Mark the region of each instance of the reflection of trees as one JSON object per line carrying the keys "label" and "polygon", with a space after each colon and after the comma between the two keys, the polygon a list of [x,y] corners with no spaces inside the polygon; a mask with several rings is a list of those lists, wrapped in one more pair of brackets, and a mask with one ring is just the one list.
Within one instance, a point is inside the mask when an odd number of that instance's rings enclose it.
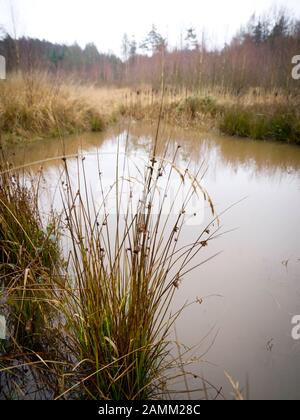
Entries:
{"label": "reflection of trees", "polygon": [[222,163],[236,171],[241,166],[253,172],[254,176],[264,176],[273,177],[292,173],[300,169],[300,149],[296,146],[292,146],[279,143],[257,141],[253,141],[245,139],[229,138],[220,138],[206,140],[207,145],[217,149],[218,157]]}
{"label": "reflection of trees", "polygon": [[42,165],[45,167],[56,165],[58,161],[61,162],[61,157],[65,155],[68,156],[75,155],[81,151],[89,151],[93,149],[100,149],[107,143],[108,143],[117,137],[121,131],[118,127],[114,127],[103,133],[86,133],[74,136],[68,136],[61,139],[45,139],[24,144],[9,148],[6,152],[8,160],[15,166],[25,165],[34,162],[39,162],[47,159],[51,159],[57,157],[57,161],[47,161]]}
{"label": "reflection of trees", "polygon": [[[261,175],[274,176],[279,173],[288,174],[300,170],[300,147],[280,143],[259,141],[221,136],[212,133],[206,134],[200,133],[196,131],[164,126],[160,135],[159,152],[162,153],[168,139],[172,137],[171,148],[171,153],[176,149],[177,145],[182,145],[181,156],[182,160],[189,161],[200,164],[204,161],[208,164],[216,164],[219,169],[221,165],[231,168],[234,172],[241,166],[252,171],[255,176]],[[155,132],[155,126],[142,124],[131,126],[131,137],[130,148],[137,150],[144,147],[145,138],[150,142],[152,137]],[[143,138],[144,142],[139,141]]]}

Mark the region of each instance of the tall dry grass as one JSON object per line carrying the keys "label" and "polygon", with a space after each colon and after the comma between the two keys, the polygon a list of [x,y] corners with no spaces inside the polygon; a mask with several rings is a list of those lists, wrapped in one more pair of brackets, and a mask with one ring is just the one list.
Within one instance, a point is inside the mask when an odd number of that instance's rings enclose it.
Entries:
{"label": "tall dry grass", "polygon": [[86,102],[81,97],[74,97],[70,88],[58,78],[51,77],[45,73],[21,73],[9,75],[8,79],[0,84],[0,130],[7,139],[31,139],[36,137],[59,136],[88,130],[101,131],[104,127],[104,120],[98,111]]}
{"label": "tall dry grass", "polygon": [[[300,144],[299,107],[299,98],[280,90],[266,91],[257,88],[248,90],[236,95],[224,90],[217,89],[205,89],[193,92],[169,89],[165,97],[165,102],[161,117],[168,122],[187,128],[191,127],[205,130],[216,129],[225,134],[262,140],[273,140],[296,144]],[[156,120],[160,113],[160,108],[158,98],[147,91],[128,97],[125,104],[120,105],[119,111],[122,115],[139,120]]]}
{"label": "tall dry grass", "polygon": [[262,139],[299,143],[299,100],[286,92],[278,90],[267,91],[257,88],[248,89],[237,94],[218,87],[212,89],[204,87],[196,91],[176,88],[171,86],[164,88],[164,105],[162,110],[160,104],[161,92],[148,86],[141,86],[134,88],[107,88],[80,84],[71,79],[65,80],[45,74],[28,73],[9,76],[8,80],[0,84],[0,127],[6,138],[11,140],[63,135],[85,131],[102,131],[106,124],[113,123],[123,118],[156,121],[161,118],[168,122],[187,128],[192,127],[205,130],[218,129],[225,134]]}

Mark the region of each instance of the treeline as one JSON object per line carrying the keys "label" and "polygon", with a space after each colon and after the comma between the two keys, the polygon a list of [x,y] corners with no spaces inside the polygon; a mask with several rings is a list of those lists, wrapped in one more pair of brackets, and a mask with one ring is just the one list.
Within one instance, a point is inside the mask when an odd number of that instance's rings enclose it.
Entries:
{"label": "treeline", "polygon": [[156,89],[160,86],[163,74],[166,83],[173,87],[193,89],[212,88],[239,94],[251,88],[294,90],[300,84],[292,79],[292,57],[300,54],[300,21],[292,18],[285,12],[281,12],[260,17],[253,16],[245,27],[227,44],[221,49],[212,49],[208,47],[204,33],[199,37],[195,28],[189,28],[183,36],[180,47],[170,48],[167,40],[157,30],[155,25],[141,43],[131,39],[125,34],[122,43],[123,61],[114,55],[101,54],[93,43],[83,49],[78,46],[54,45],[49,42],[26,38],[15,40],[7,35],[0,43],[0,53],[7,58],[8,72],[19,68],[24,70],[41,69],[63,74],[71,74],[83,80],[106,84],[137,86],[141,84],[149,84]]}
{"label": "treeline", "polygon": [[193,89],[209,88],[232,92],[239,94],[251,88],[295,90],[300,83],[292,79],[292,57],[300,54],[300,21],[294,20],[285,11],[279,13],[262,17],[253,16],[245,27],[244,26],[233,39],[221,49],[211,49],[207,46],[205,34],[198,38],[195,28],[187,29],[182,46],[169,51],[166,39],[159,35],[154,27],[141,47],[151,51],[151,56],[141,55],[131,55],[127,61],[126,80],[130,85],[136,81],[159,85],[161,78],[161,70],[163,65],[166,79],[170,85]]}

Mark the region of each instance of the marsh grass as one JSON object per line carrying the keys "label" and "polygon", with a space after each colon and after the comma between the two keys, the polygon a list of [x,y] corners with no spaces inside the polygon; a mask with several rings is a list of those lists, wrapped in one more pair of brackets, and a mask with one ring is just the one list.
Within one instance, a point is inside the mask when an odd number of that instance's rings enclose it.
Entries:
{"label": "marsh grass", "polygon": [[90,105],[81,97],[74,97],[73,92],[70,87],[57,77],[53,79],[49,75],[40,73],[31,73],[23,74],[11,74],[5,82],[0,84],[0,129],[6,139],[13,141],[20,139],[27,140],[37,137],[58,137],[63,135],[86,131],[99,131],[103,130],[105,123],[104,119],[96,109]]}
{"label": "marsh grass", "polygon": [[[216,128],[225,134],[262,140],[273,140],[296,144],[300,144],[299,113],[299,97],[285,96],[283,92],[275,91],[266,92],[252,89],[239,95],[217,89],[212,91],[184,92],[173,95],[169,93],[165,100],[165,104],[161,116],[167,122],[184,127],[190,127],[207,130]],[[159,101],[155,98],[150,101],[141,93],[139,97],[134,100],[121,104],[119,110],[120,114],[138,120],[157,120],[160,113]]]}
{"label": "marsh grass", "polygon": [[297,144],[300,144],[300,130],[298,106],[294,104],[285,103],[287,104],[259,104],[244,106],[234,106],[227,108],[224,112],[220,122],[220,130],[226,134],[262,140],[271,140],[280,141]]}
{"label": "marsh grass", "polygon": [[161,113],[160,104],[157,98],[150,101],[152,102],[147,101],[146,97],[141,97],[141,99],[135,101],[120,105],[119,110],[119,114],[138,120],[148,120],[155,121],[160,117],[167,122],[175,124],[182,127],[192,127],[205,128],[212,127],[215,120],[222,111],[222,107],[213,96],[202,94],[192,93],[188,94],[185,91],[185,94],[168,95],[164,100],[164,106]]}
{"label": "marsh grass", "polygon": [[[75,399],[137,400],[157,398],[165,396],[169,370],[174,372],[174,360],[170,361],[171,341],[170,332],[182,310],[172,314],[173,297],[191,271],[200,267],[215,255],[202,260],[197,256],[219,233],[218,217],[214,213],[213,203],[207,191],[202,187],[203,167],[193,176],[188,166],[183,170],[176,165],[180,146],[170,160],[167,147],[158,157],[159,118],[156,135],[147,161],[140,166],[136,163],[131,167],[125,154],[121,154],[118,146],[113,185],[106,191],[99,157],[98,181],[100,194],[96,196],[90,193],[84,157],[77,157],[77,183],[72,180],[68,158],[62,157],[62,183],[60,191],[63,208],[58,229],[58,222],[52,221],[50,230],[44,230],[38,208],[38,187],[34,190],[20,187],[10,168],[1,172],[4,186],[2,225],[2,244],[8,248],[3,254],[4,268],[13,264],[15,269],[8,271],[9,285],[3,289],[11,322],[10,340],[14,343],[14,351],[3,349],[1,374],[8,378],[9,387],[17,384],[10,393],[28,397],[28,385],[12,379],[16,373],[24,380],[24,368],[29,369],[29,385],[34,384],[34,398]],[[211,213],[211,222],[199,231],[191,243],[182,243],[181,237],[188,219],[187,208],[192,199],[205,200]],[[58,236],[65,236],[71,248],[63,262],[59,255]],[[176,192],[168,211],[163,213],[176,176]],[[180,210],[173,216],[171,211],[180,198]],[[137,182],[143,189],[135,196],[133,187]],[[184,198],[179,193],[188,185]],[[8,278],[5,270],[1,280]],[[185,375],[180,371],[176,376]],[[115,205],[110,206],[110,198]]]}
{"label": "marsh grass", "polygon": [[[59,397],[66,396],[77,388],[87,398],[121,400],[147,399],[154,398],[161,393],[170,349],[169,333],[178,314],[171,314],[172,298],[186,275],[193,269],[192,262],[213,236],[204,229],[193,243],[179,246],[180,235],[185,226],[187,205],[194,196],[208,201],[213,212],[213,206],[208,194],[201,186],[199,177],[193,177],[188,170],[180,171],[176,166],[176,158],[179,148],[170,162],[164,154],[161,158],[156,157],[157,141],[156,137],[150,157],[143,170],[139,169],[142,192],[137,201],[133,202],[133,192],[125,187],[138,181],[125,170],[128,164],[126,156],[117,155],[115,182],[111,190],[106,194],[102,184],[102,174],[99,175],[100,195],[100,209],[96,207],[95,197],[89,197],[86,181],[84,160],[78,162],[77,174],[81,172],[83,181],[74,188],[69,175],[68,161],[64,158],[65,187],[62,198],[67,231],[72,243],[68,271],[73,273],[59,312],[63,312],[72,349],[71,353],[78,363],[79,382]],[[174,173],[179,178],[177,197],[185,183],[190,183],[189,191],[183,201],[181,210],[172,221],[172,216],[163,217],[163,211]],[[107,202],[111,194],[115,201],[113,213],[109,212]],[[158,191],[163,192],[158,211],[154,205],[159,199]],[[121,211],[125,202],[125,211]]]}
{"label": "marsh grass", "polygon": [[299,99],[280,90],[268,91],[256,88],[239,92],[229,91],[217,86],[211,89],[205,88],[196,91],[167,86],[164,91],[164,107],[160,106],[161,92],[148,86],[141,86],[135,89],[125,88],[102,88],[92,85],[81,85],[73,80],[64,80],[35,72],[24,74],[12,74],[5,83],[0,83],[0,127],[7,141],[26,140],[34,138],[55,137],[87,131],[102,131],[106,125],[114,123],[124,117],[130,119],[156,121],[161,118],[167,122],[184,127],[192,127],[207,130],[216,128],[226,134],[265,140],[277,140],[299,144]]}
{"label": "marsh grass", "polygon": [[212,97],[208,96],[203,97],[194,95],[187,97],[184,101],[179,104],[178,112],[185,112],[189,115],[191,119],[195,119],[198,114],[209,115],[215,117],[220,111],[219,106],[218,108],[217,100]]}
{"label": "marsh grass", "polygon": [[49,215],[46,225],[42,222],[37,204],[37,197],[35,189],[24,182],[19,174],[13,172],[2,155],[0,170],[0,253],[1,313],[6,316],[9,333],[9,340],[6,347],[13,352],[21,347],[33,350],[41,349],[44,341],[44,331],[51,313],[51,308],[48,301],[51,297],[51,289],[53,285],[50,279],[55,278],[57,266],[61,264],[55,218]]}

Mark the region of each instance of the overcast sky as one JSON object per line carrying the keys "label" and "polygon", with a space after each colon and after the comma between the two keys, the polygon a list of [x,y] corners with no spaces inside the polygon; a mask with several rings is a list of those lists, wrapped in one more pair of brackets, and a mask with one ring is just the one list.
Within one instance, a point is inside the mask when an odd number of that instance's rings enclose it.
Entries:
{"label": "overcast sky", "polygon": [[150,29],[152,24],[155,24],[160,32],[169,39],[169,43],[173,46],[180,43],[180,33],[190,26],[197,28],[199,35],[204,28],[211,44],[219,45],[225,40],[230,40],[231,36],[246,22],[254,12],[261,14],[275,5],[279,8],[282,4],[296,16],[300,18],[300,0],[156,0],[0,0],[0,24],[12,33],[14,25],[18,36],[24,35],[48,40],[70,44],[77,42],[82,46],[89,42],[94,42],[100,51],[106,52],[111,51],[120,55],[121,40],[125,31],[130,36],[135,35],[137,42],[141,40]]}

